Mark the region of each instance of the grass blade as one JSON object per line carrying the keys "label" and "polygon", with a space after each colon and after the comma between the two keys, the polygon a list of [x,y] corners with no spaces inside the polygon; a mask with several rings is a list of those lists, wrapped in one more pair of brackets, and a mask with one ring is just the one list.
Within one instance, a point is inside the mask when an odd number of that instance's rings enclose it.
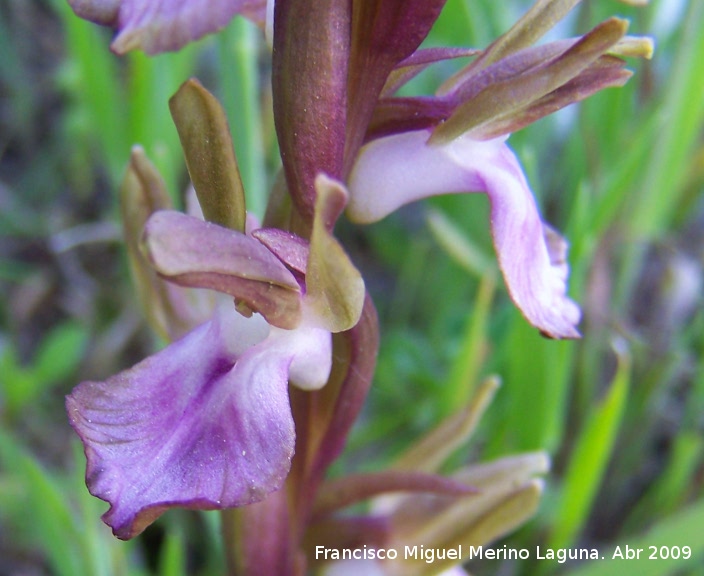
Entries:
{"label": "grass blade", "polygon": [[615,375],[605,398],[592,412],[578,438],[565,477],[562,500],[550,539],[549,548],[566,548],[572,545],[588,517],[614,446],[630,385],[631,367],[630,356],[622,343],[616,343],[615,348],[618,362]]}

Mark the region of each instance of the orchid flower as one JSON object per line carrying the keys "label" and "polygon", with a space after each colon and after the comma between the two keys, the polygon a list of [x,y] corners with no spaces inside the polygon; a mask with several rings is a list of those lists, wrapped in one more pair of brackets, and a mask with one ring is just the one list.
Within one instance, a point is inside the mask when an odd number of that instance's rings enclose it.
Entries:
{"label": "orchid flower", "polygon": [[[625,38],[626,22],[611,18],[582,37],[533,47],[533,43],[580,0],[539,0],[517,25],[484,50],[419,49],[446,0],[212,0],[68,0],[78,15],[118,30],[112,48],[119,53],[139,47],[149,54],[175,49],[223,26],[238,13],[272,29],[272,104],[283,172],[272,192],[263,228],[248,226],[241,181],[224,112],[214,98],[195,81],[187,82],[169,102],[203,219],[170,210],[161,183],[139,150],[134,152],[123,190],[125,226],[130,260],[149,320],[172,344],[133,367],[103,381],[82,382],[66,400],[71,422],[83,441],[88,462],[86,478],[90,492],[111,504],[104,518],[119,538],[132,538],[170,507],[221,509],[228,567],[235,574],[298,574],[314,572],[425,576],[440,569],[462,574],[452,562],[430,567],[424,560],[348,565],[318,562],[311,547],[323,541],[337,548],[354,545],[450,547],[460,542],[478,546],[511,531],[535,512],[549,460],[539,452],[461,468],[448,476],[437,473],[452,451],[467,439],[497,385],[486,382],[472,402],[417,444],[385,471],[326,480],[326,470],[341,453],[371,384],[378,345],[378,319],[361,277],[332,231],[343,210],[357,223],[375,222],[407,203],[437,194],[480,191],[490,197],[493,240],[510,295],[530,322],[551,338],[576,338],[580,311],[567,295],[566,242],[543,221],[518,160],[505,143],[510,133],[545,115],[608,86],[621,85],[629,76],[619,55],[647,55],[647,42]],[[435,61],[468,56],[475,58],[429,97],[394,97],[398,88]],[[370,500],[372,513],[359,517],[337,514],[348,505]]]}
{"label": "orchid flower", "polygon": [[[467,192],[483,192],[490,198],[493,241],[509,294],[526,318],[546,336],[557,338],[576,338],[580,313],[578,306],[567,296],[567,242],[543,221],[519,162],[506,143],[508,133],[605,87],[623,84],[631,74],[622,68],[625,62],[607,52],[627,51],[625,47],[641,46],[636,54],[649,56],[650,43],[624,39],[627,22],[612,17],[578,40],[559,41],[545,46],[523,48],[522,44],[546,29],[535,12],[547,3],[539,3],[520,22],[441,88],[435,97],[394,98],[389,95],[430,63],[470,53],[440,48],[417,53],[399,65],[388,81],[368,128],[366,143],[357,156],[349,178],[351,198],[347,213],[354,222],[367,223],[378,221],[405,204],[434,195]],[[576,2],[562,2],[564,8]]]}
{"label": "orchid flower", "polygon": [[159,211],[147,221],[144,240],[148,256],[159,276],[179,285],[216,290],[234,297],[237,305],[222,300],[207,321],[161,351],[124,372],[100,382],[83,382],[66,400],[71,422],[85,444],[88,462],[87,482],[92,494],[112,504],[104,519],[119,538],[133,538],[166,509],[175,506],[209,509],[239,506],[261,500],[266,494],[281,487],[290,467],[295,435],[288,395],[288,381],[305,390],[319,389],[327,382],[331,366],[331,328],[326,313],[318,313],[305,281],[310,249],[300,238],[274,230],[260,229],[250,236],[171,211]]}
{"label": "orchid flower", "polygon": [[[145,221],[141,260],[131,251],[143,294],[162,313],[155,315],[163,326],[183,326],[163,319],[203,318],[182,313],[186,304],[165,286],[203,289],[220,293],[205,320],[164,349],[135,366],[104,381],[81,383],[66,399],[70,421],[82,439],[88,461],[86,479],[91,493],[111,504],[103,518],[123,540],[134,536],[170,507],[218,509],[254,503],[282,486],[290,468],[295,442],[294,422],[289,401],[289,382],[303,390],[317,390],[327,383],[332,365],[332,333],[352,329],[362,312],[364,284],[327,227],[347,202],[344,186],[321,175],[316,181],[317,201],[310,242],[278,229],[260,228],[249,233],[170,210],[157,210]],[[231,196],[232,172],[204,174],[192,165],[203,141],[213,141],[224,128],[224,115],[200,85],[189,81],[171,102],[196,191],[207,185],[210,195],[200,204],[207,216],[242,227],[238,194]],[[122,197],[145,210],[133,209],[138,221],[148,207],[161,208],[159,185],[140,151],[134,152]],[[232,168],[231,151],[224,147],[211,155],[212,163]],[[128,223],[127,230],[135,230],[135,222]]]}
{"label": "orchid flower", "polygon": [[[275,5],[274,66],[274,112],[286,179],[295,207],[306,220],[312,213],[315,176],[320,169],[348,183],[351,196],[347,214],[354,223],[376,222],[406,203],[433,195],[462,192],[482,192],[489,195],[494,243],[510,296],[531,323],[551,338],[578,338],[579,307],[567,296],[567,242],[543,221],[519,163],[505,143],[509,134],[541,117],[610,86],[622,85],[630,76],[620,55],[648,56],[652,47],[647,40],[626,37],[627,21],[611,18],[580,38],[563,40],[540,46],[531,46],[580,1],[576,0],[540,0],[517,24],[485,50],[417,49],[445,4],[442,0],[401,2],[396,0],[355,3],[351,12],[343,2],[320,3],[281,1]],[[442,86],[434,97],[393,98],[397,89],[433,62],[471,55],[477,58]],[[310,17],[320,24],[314,27],[304,25]],[[306,29],[305,41],[300,39],[300,29]]]}

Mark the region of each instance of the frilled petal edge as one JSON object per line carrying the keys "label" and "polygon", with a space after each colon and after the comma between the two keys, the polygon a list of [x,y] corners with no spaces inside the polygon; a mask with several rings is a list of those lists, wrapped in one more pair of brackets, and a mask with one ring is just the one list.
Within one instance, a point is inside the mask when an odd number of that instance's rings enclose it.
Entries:
{"label": "frilled petal edge", "polygon": [[443,145],[427,145],[430,131],[420,130],[374,140],[363,148],[350,177],[350,199],[348,214],[352,220],[364,223],[377,221],[407,203],[434,195],[463,192],[485,192],[491,202],[491,222],[493,241],[510,296],[529,321],[546,335],[555,338],[575,338],[580,336],[576,328],[580,318],[579,307],[566,295],[568,270],[565,258],[566,242],[542,222],[534,199],[518,161],[503,138],[480,142],[464,136]]}
{"label": "frilled petal edge", "polygon": [[[280,488],[289,470],[294,448],[294,426],[288,399],[289,368],[297,353],[269,338],[269,327],[258,314],[246,320],[229,307],[212,320],[134,367],[103,382],[83,382],[67,398],[66,404],[71,423],[83,441],[87,460],[86,482],[91,493],[109,503],[111,509],[102,517],[120,539],[128,539],[138,534],[169,507],[215,509],[244,505],[261,500],[268,493]],[[246,324],[243,330],[233,330],[232,322]],[[247,341],[232,337],[243,332]]]}

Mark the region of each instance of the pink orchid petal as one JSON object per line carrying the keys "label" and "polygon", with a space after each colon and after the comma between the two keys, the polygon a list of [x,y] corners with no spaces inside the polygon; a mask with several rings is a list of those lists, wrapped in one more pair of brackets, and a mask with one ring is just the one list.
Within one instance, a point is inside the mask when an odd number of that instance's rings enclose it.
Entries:
{"label": "pink orchid petal", "polygon": [[179,49],[188,43],[223,28],[237,14],[241,14],[263,27],[265,19],[266,7],[266,0],[68,0],[78,16],[100,24],[117,26],[118,33],[112,45],[113,50],[118,53],[124,53],[133,49],[141,49],[150,54]]}
{"label": "pink orchid petal", "polygon": [[[421,130],[378,139],[364,147],[350,177],[351,200],[348,206],[348,215],[355,221],[365,223],[377,221],[407,203],[434,195],[463,192],[485,192],[490,199],[492,234],[499,261],[510,296],[529,321],[546,335],[555,338],[574,338],[579,336],[576,326],[580,317],[579,307],[566,296],[566,266],[562,252],[565,246],[556,242],[553,236],[546,242],[546,232],[533,197],[518,161],[503,139],[479,142],[464,135],[445,145],[428,146],[429,131]],[[554,254],[550,253],[553,247],[558,251]]]}
{"label": "pink orchid petal", "polygon": [[301,298],[300,287],[296,279],[280,260],[260,242],[250,236],[178,212],[165,210],[154,213],[147,222],[144,233],[144,243],[148,259],[160,275],[173,283],[189,287],[210,289],[229,294],[246,303],[249,308],[264,315],[270,324],[285,328],[294,328],[299,324],[301,312]]}
{"label": "pink orchid petal", "polygon": [[294,447],[294,428],[288,397],[289,366],[302,351],[287,349],[280,339],[269,340],[268,326],[259,315],[245,320],[229,306],[221,309],[213,321],[206,323],[152,357],[103,382],[83,382],[67,398],[67,410],[72,424],[84,443],[87,460],[86,482],[92,494],[110,503],[110,508],[103,518],[117,536],[126,540],[136,535],[168,508],[175,507],[214,509],[243,505],[258,501],[281,486],[289,470]]}

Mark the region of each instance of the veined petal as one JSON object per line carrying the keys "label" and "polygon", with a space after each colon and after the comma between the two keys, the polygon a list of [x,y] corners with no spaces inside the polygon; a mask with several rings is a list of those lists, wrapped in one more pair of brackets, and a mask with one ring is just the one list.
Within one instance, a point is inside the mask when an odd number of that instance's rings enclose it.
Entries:
{"label": "veined petal", "polygon": [[[229,306],[220,309],[215,318],[136,366],[103,382],[83,382],[67,398],[67,410],[72,424],[84,443],[87,460],[86,482],[92,494],[110,503],[110,510],[102,517],[120,539],[128,539],[138,534],[168,508],[176,506],[191,508],[216,509],[254,503],[281,486],[289,470],[294,447],[294,427],[288,399],[288,374],[293,355],[268,340],[268,327],[261,317],[243,318]],[[243,334],[246,340],[237,340],[237,334]]]}
{"label": "veined petal", "polygon": [[124,53],[133,49],[141,49],[150,54],[179,49],[187,43],[224,27],[237,14],[242,14],[263,27],[265,19],[266,0],[68,0],[78,16],[103,25],[117,25],[118,33],[112,45],[113,50],[118,53]]}
{"label": "veined petal", "polygon": [[350,201],[347,212],[354,221],[365,223],[377,221],[407,203],[430,196],[458,192],[485,192],[491,203],[491,222],[494,244],[510,296],[529,321],[546,335],[555,338],[572,338],[580,336],[575,327],[581,317],[577,305],[566,296],[566,268],[563,254],[553,253],[553,248],[564,250],[566,245],[556,242],[553,235],[547,242],[546,232],[533,197],[517,159],[502,139],[479,142],[464,135],[444,145],[428,146],[427,142],[430,132],[423,130],[396,135],[373,141],[364,147],[350,177]]}
{"label": "veined petal", "polygon": [[176,50],[191,42],[225,27],[236,14],[240,14],[251,19],[260,26],[264,26],[266,4],[265,0],[123,0],[120,10],[119,23],[119,32],[112,44],[112,49],[119,54],[134,49],[141,49],[150,54]]}
{"label": "veined petal", "polygon": [[177,284],[191,287],[211,289],[228,294],[245,302],[250,309],[261,313],[270,324],[284,328],[292,328],[298,325],[301,317],[301,296],[299,283],[283,263],[260,242],[247,235],[173,211],[155,212],[146,224],[144,239],[148,257],[160,275]]}

